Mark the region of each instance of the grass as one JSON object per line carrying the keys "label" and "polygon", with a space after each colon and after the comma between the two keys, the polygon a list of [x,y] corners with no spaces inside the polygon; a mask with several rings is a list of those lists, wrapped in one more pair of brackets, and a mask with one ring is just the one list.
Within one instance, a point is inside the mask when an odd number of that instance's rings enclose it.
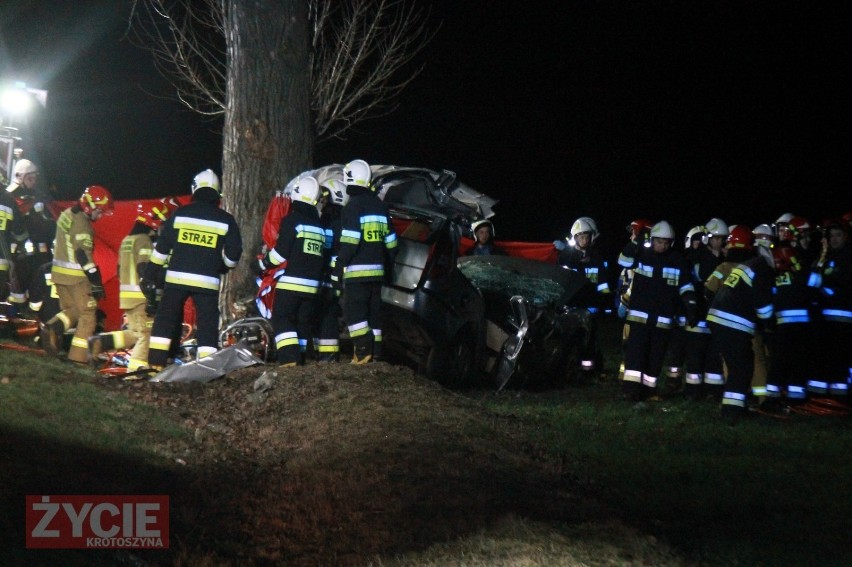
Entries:
{"label": "grass", "polygon": [[[35,554],[23,552],[22,495],[60,493],[171,493],[174,543],[170,554],[141,556],[153,565],[298,564],[470,566],[563,565],[851,565],[849,505],[852,500],[852,419],[793,415],[788,421],[763,417],[731,427],[722,424],[716,404],[672,398],[637,411],[620,399],[618,382],[612,371],[594,383],[549,391],[449,392],[389,365],[314,367],[282,375],[264,403],[247,401],[255,369],[201,387],[171,388],[98,382],[89,372],[42,357],[2,351],[0,357],[0,447],[4,471],[0,502],[8,512],[0,522],[0,564],[127,564],[129,555],[90,552]],[[609,369],[618,368],[618,322],[606,321],[600,330]]]}

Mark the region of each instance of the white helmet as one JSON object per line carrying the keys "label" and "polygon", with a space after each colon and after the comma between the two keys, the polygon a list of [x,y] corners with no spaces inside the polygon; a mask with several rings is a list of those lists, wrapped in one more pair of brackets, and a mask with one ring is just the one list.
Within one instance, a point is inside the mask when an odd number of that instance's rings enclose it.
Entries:
{"label": "white helmet", "polygon": [[658,238],[674,240],[675,234],[673,227],[666,220],[662,220],[652,226],[650,233],[650,238]]}
{"label": "white helmet", "polygon": [[301,201],[313,206],[317,205],[320,195],[320,188],[316,179],[310,175],[299,180],[294,188],[291,196],[294,201]]}
{"label": "white helmet", "polygon": [[350,198],[342,181],[335,179],[327,180],[324,185],[330,192],[330,199],[332,203],[341,206],[346,206]]}
{"label": "white helmet", "polygon": [[599,234],[595,221],[589,217],[579,217],[573,224],[570,231],[572,238],[576,238],[577,235],[584,232],[590,232],[592,243],[596,240]]}
{"label": "white helmet", "polygon": [[471,231],[475,237],[477,229],[483,226],[487,226],[490,227],[491,237],[494,238],[496,237],[495,229],[493,223],[487,219],[483,219],[472,223],[471,227]]}
{"label": "white helmet", "polygon": [[706,234],[706,228],[702,225],[697,225],[690,229],[687,234],[685,240],[685,248],[687,249],[691,248],[693,238],[697,236],[702,237]]}
{"label": "white helmet", "polygon": [[721,219],[717,218],[713,218],[705,224],[706,232],[708,237],[718,236],[722,236],[726,237],[730,234],[730,230],[727,224]]}
{"label": "white helmet", "polygon": [[370,188],[370,184],[372,177],[370,166],[363,160],[357,159],[347,163],[344,167],[344,183],[347,185],[356,185]]}
{"label": "white helmet", "polygon": [[218,175],[210,169],[206,169],[195,176],[192,183],[191,192],[194,194],[197,189],[207,187],[214,189],[218,194],[220,191],[220,185]]}
{"label": "white helmet", "polygon": [[17,161],[14,167],[14,176],[16,179],[20,179],[27,175],[31,173],[39,173],[37,166],[31,161],[27,159],[22,159]]}
{"label": "white helmet", "polygon": [[754,228],[752,232],[755,238],[755,244],[767,247],[772,247],[775,235],[771,227],[767,224],[761,224]]}
{"label": "white helmet", "polygon": [[778,217],[779,218],[775,220],[775,224],[782,224],[789,223],[791,219],[795,216],[793,213],[784,213]]}

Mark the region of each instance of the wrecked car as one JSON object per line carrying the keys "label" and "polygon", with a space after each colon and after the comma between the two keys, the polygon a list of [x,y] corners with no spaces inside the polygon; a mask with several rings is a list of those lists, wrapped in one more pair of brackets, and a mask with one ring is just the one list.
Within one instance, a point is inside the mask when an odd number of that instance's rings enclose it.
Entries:
{"label": "wrecked car", "polygon": [[462,256],[461,251],[472,222],[492,216],[495,200],[459,182],[453,172],[389,166],[374,167],[374,182],[389,210],[398,235],[399,249],[390,281],[383,288],[383,338],[387,357],[410,364],[427,377],[451,388],[488,384],[498,389],[569,381],[588,338],[588,305],[592,305],[594,290],[581,274],[565,270],[554,264],[521,257],[505,256]]}

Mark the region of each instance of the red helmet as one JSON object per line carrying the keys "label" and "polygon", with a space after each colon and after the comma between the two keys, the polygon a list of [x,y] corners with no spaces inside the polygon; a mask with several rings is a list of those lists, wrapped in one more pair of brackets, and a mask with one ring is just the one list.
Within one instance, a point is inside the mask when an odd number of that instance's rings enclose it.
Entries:
{"label": "red helmet", "polygon": [[640,234],[645,233],[650,233],[650,230],[654,223],[647,219],[636,219],[629,224],[626,229],[630,235],[631,239],[637,238]]}
{"label": "red helmet", "polygon": [[754,236],[751,229],[745,225],[739,224],[730,229],[730,233],[727,238],[727,244],[729,248],[737,249],[752,250],[754,243]]}
{"label": "red helmet", "polygon": [[779,240],[790,242],[795,241],[807,234],[811,227],[807,220],[802,217],[793,216],[787,224],[780,227],[779,232]]}
{"label": "red helmet", "polygon": [[168,202],[159,201],[154,203],[148,202],[140,202],[137,207],[137,222],[141,222],[153,230],[157,230],[169,217],[174,210]]}
{"label": "red helmet", "polygon": [[801,265],[796,256],[796,249],[787,244],[782,244],[772,248],[773,257],[776,269],[781,272],[797,271],[795,272],[801,271]]}
{"label": "red helmet", "polygon": [[113,197],[108,189],[102,186],[97,185],[93,185],[86,188],[80,198],[79,203],[84,213],[89,215],[95,210],[102,210],[105,215],[111,215],[114,209]]}

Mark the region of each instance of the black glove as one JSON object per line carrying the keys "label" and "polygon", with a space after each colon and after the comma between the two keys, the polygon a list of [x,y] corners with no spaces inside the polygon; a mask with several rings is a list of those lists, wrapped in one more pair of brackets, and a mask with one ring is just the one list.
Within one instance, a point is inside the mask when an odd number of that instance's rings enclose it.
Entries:
{"label": "black glove", "polygon": [[94,284],[91,284],[91,294],[94,299],[98,301],[106,297],[105,291],[103,285],[98,283]]}
{"label": "black glove", "polygon": [[158,307],[159,302],[156,297],[156,295],[150,297],[146,296],[146,300],[145,311],[148,316],[152,316],[156,315]]}
{"label": "black glove", "polygon": [[157,292],[156,283],[152,280],[143,278],[140,282],[140,287],[143,294],[149,302],[152,300],[156,302],[156,290]]}

